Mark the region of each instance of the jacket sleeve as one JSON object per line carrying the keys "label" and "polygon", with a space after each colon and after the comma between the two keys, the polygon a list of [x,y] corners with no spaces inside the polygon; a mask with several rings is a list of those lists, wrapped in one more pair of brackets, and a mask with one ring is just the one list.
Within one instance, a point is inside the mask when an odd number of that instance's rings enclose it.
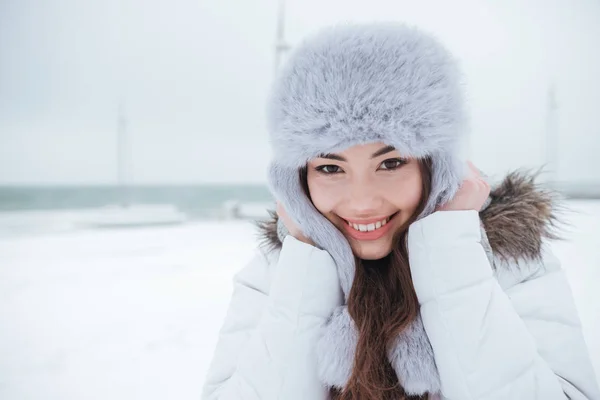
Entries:
{"label": "jacket sleeve", "polygon": [[578,399],[599,400],[600,395],[583,336],[578,315],[568,282],[556,259],[547,254],[535,274],[504,291],[495,277],[482,245],[479,216],[476,211],[446,211],[435,213],[411,225],[408,238],[409,256],[414,285],[420,303],[423,322],[432,346],[441,381],[443,397],[454,400],[526,399],[531,400]]}
{"label": "jacket sleeve", "polygon": [[342,303],[343,298],[334,261],[328,253],[288,236],[284,241],[277,263],[270,266],[264,255],[259,255],[235,276],[233,295],[205,383],[202,398],[214,400],[327,399],[328,389],[321,386],[316,375],[316,341],[321,336],[327,320],[335,308]]}

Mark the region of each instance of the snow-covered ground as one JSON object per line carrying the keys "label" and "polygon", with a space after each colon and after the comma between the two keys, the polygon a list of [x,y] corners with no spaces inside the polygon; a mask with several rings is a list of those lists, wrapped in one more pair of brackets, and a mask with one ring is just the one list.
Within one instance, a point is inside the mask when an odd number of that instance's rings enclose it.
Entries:
{"label": "snow-covered ground", "polygon": [[[247,222],[200,222],[183,225],[154,228],[66,232],[50,235],[4,237],[0,239],[0,399],[13,400],[40,399],[49,400],[198,399],[220,326],[229,301],[232,275],[250,258],[255,246],[255,228]],[[597,373],[600,378],[600,232],[600,202],[570,202],[579,213],[569,216],[572,226],[568,241],[557,243],[554,249],[569,275]]]}

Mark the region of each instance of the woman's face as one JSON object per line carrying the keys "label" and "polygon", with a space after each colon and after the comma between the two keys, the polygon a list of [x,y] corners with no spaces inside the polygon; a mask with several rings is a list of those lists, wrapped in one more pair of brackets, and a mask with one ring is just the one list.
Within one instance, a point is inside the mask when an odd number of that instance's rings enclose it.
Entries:
{"label": "woman's face", "polygon": [[362,259],[371,260],[383,258],[391,252],[395,233],[404,228],[405,224],[416,211],[422,195],[422,179],[418,160],[404,158],[394,148],[381,143],[354,146],[340,153],[323,155],[310,161],[307,166],[307,179],[310,195],[316,208],[342,232],[348,240],[355,255]]}

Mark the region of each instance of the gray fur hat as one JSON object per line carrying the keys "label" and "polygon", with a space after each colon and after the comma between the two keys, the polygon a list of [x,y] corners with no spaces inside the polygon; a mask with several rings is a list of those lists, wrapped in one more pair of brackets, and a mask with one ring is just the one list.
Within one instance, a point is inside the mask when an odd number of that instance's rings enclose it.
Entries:
{"label": "gray fur hat", "polygon": [[392,23],[375,23],[360,25],[348,25],[326,28],[302,42],[290,56],[274,82],[268,103],[268,126],[274,157],[269,168],[269,185],[272,192],[304,234],[319,247],[329,252],[336,262],[343,290],[347,298],[354,276],[354,257],[348,242],[339,230],[317,211],[302,189],[299,171],[311,159],[323,154],[338,152],[358,144],[380,142],[393,146],[403,155],[416,158],[431,157],[433,169],[431,197],[421,217],[432,213],[436,205],[445,203],[454,196],[464,175],[464,163],[459,158],[460,143],[466,128],[465,110],[460,72],[451,54],[433,37],[407,25]]}

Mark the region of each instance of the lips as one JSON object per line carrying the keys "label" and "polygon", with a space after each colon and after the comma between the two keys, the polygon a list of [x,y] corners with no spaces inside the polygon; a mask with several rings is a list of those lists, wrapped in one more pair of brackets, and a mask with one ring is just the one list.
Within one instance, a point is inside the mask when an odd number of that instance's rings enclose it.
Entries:
{"label": "lips", "polygon": [[390,230],[392,225],[390,222],[399,213],[397,212],[390,216],[376,219],[367,220],[363,220],[358,223],[358,221],[351,221],[345,220],[344,228],[349,236],[357,240],[376,240],[382,237]]}

